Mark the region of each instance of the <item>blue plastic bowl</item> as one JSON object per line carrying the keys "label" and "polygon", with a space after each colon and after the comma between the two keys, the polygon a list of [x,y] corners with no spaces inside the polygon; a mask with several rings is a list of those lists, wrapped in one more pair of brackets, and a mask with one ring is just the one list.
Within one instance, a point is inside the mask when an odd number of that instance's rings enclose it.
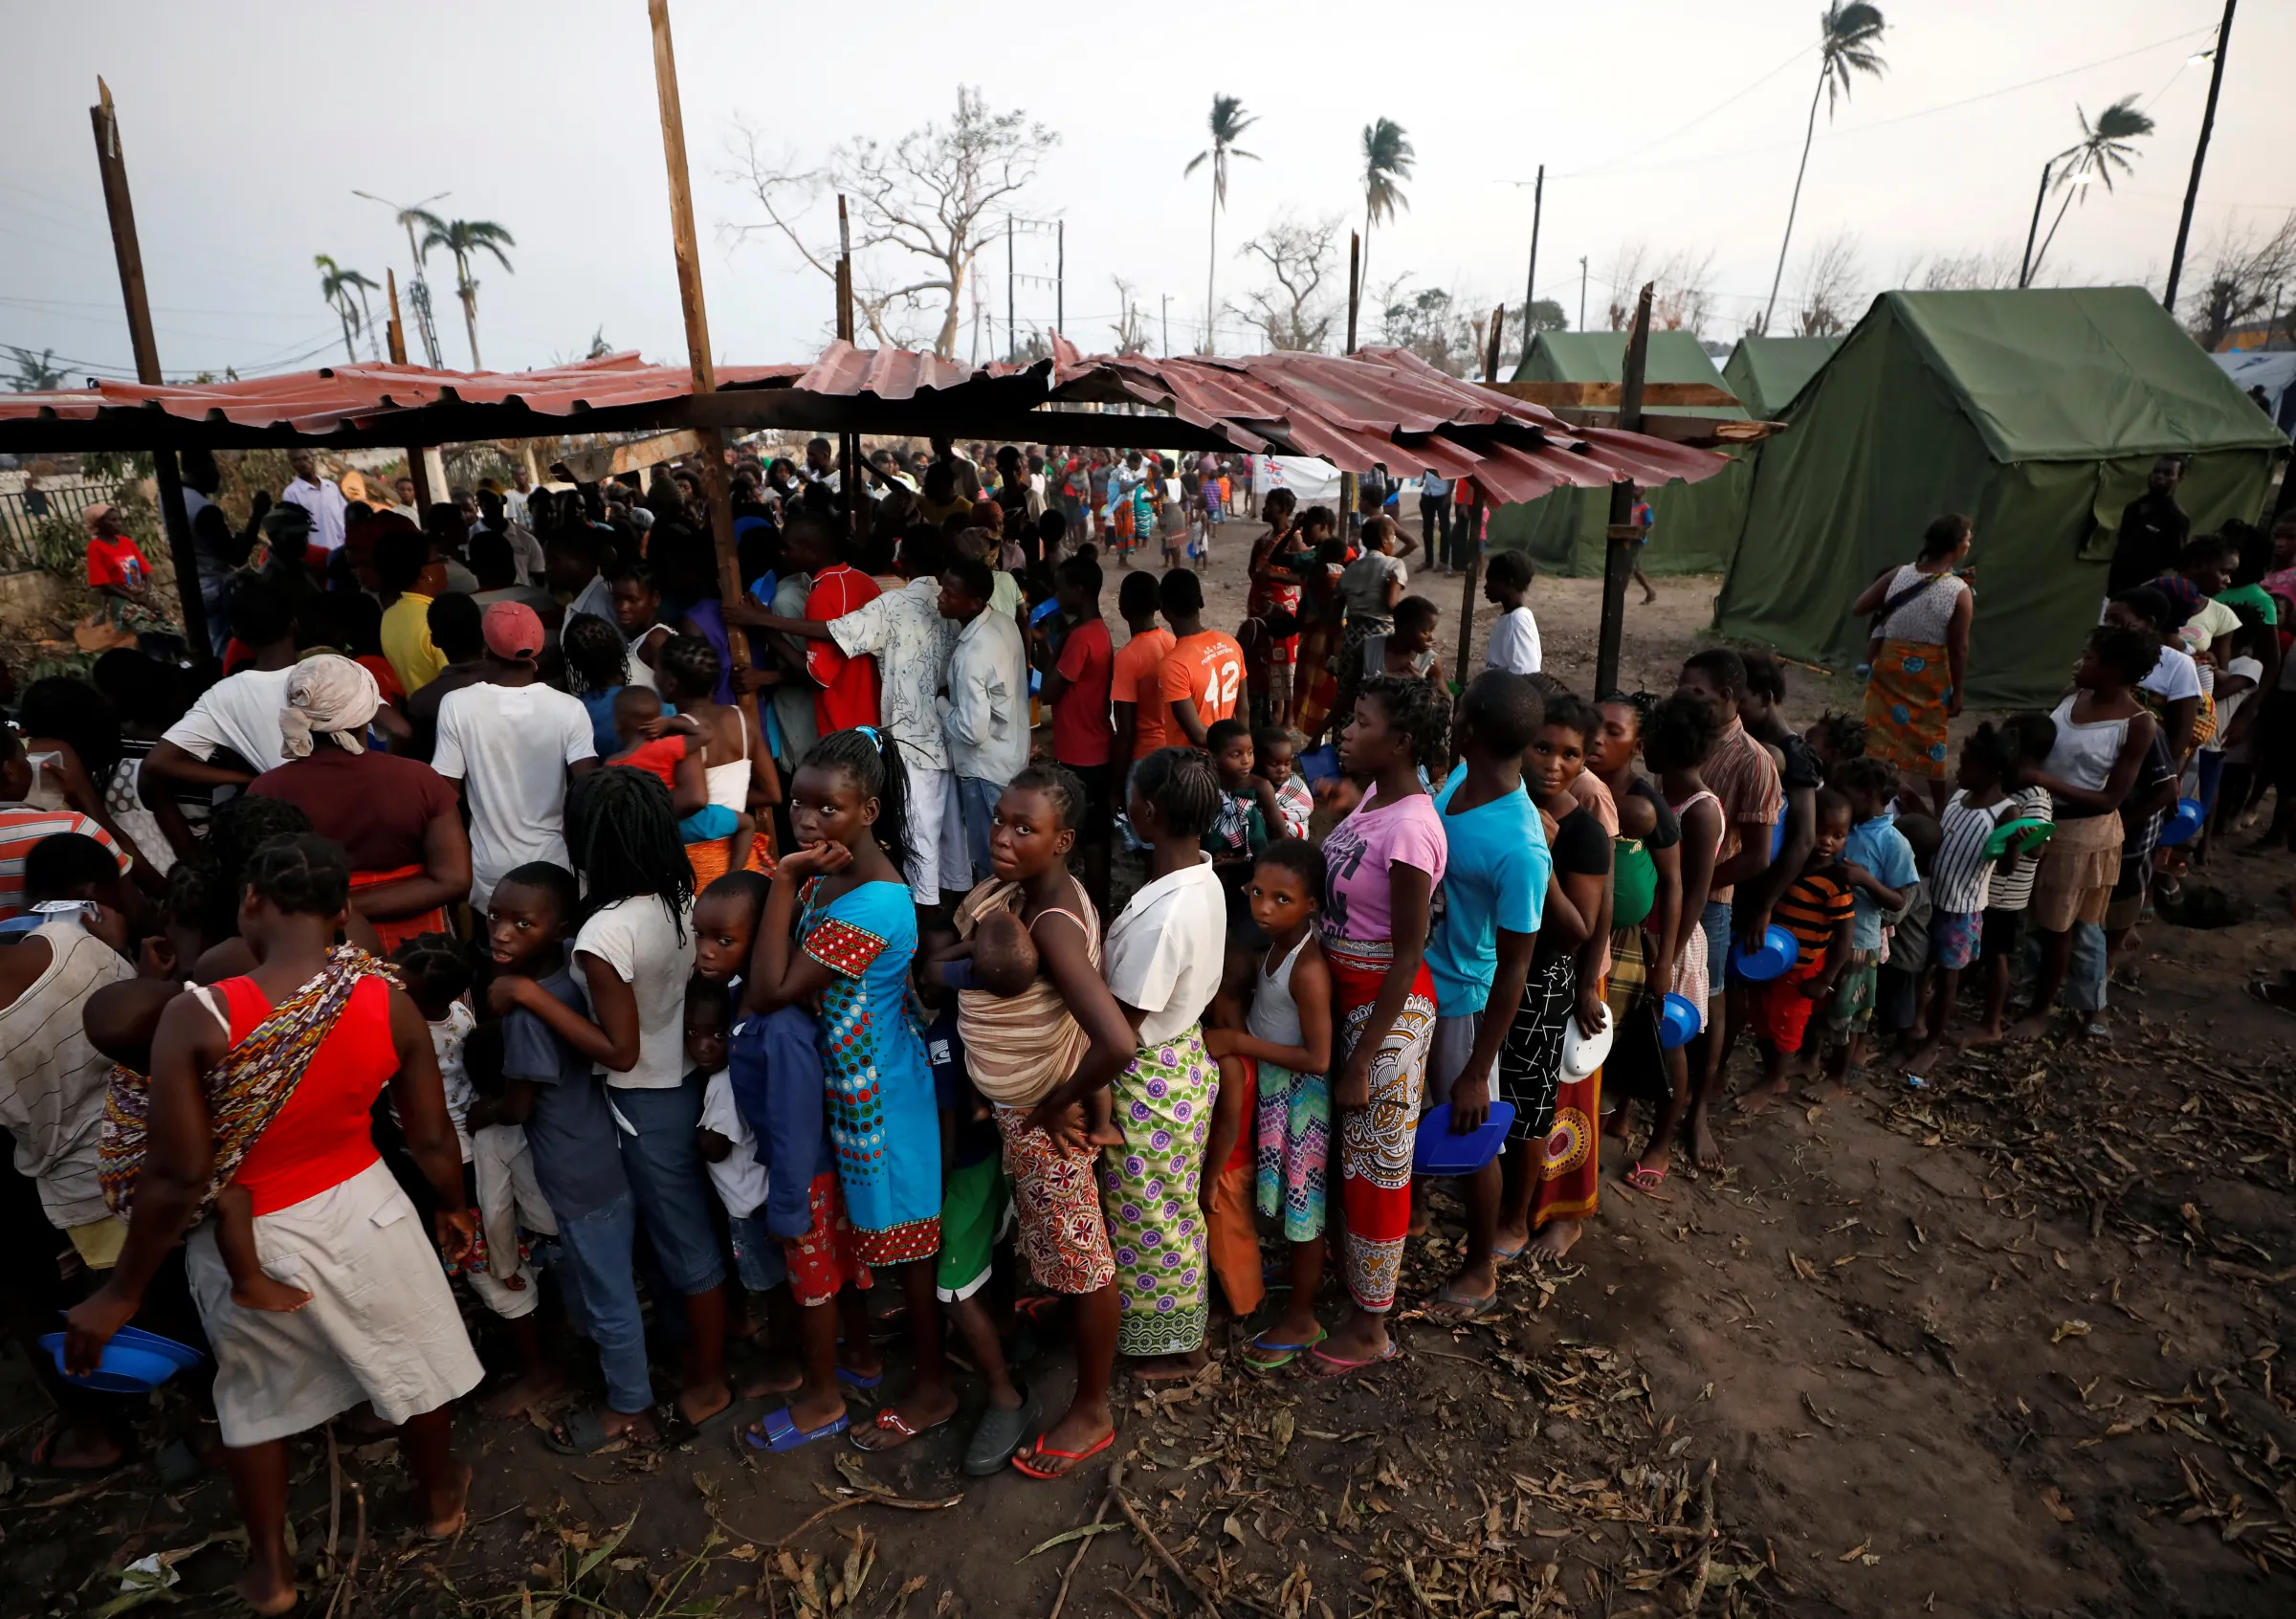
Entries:
{"label": "blue plastic bowl", "polygon": [[1341,774],[1336,744],[1327,744],[1322,747],[1301,754],[1296,761],[1297,766],[1308,781],[1313,784],[1335,780]]}
{"label": "blue plastic bowl", "polygon": [[1739,978],[1757,983],[1773,981],[1792,968],[1799,957],[1799,943],[1790,931],[1773,922],[1767,927],[1761,947],[1749,951],[1742,941],[1733,944],[1730,959],[1732,968]]}
{"label": "blue plastic bowl", "polygon": [[1699,1032],[1703,1020],[1702,1009],[1686,996],[1670,991],[1666,997],[1660,1020],[1661,1043],[1664,1048],[1669,1050],[1680,1048]]}
{"label": "blue plastic bowl", "polygon": [[197,1366],[204,1358],[200,1352],[175,1341],[130,1326],[121,1328],[103,1349],[97,1371],[78,1377],[65,1371],[65,1333],[43,1334],[38,1343],[51,1354],[58,1373],[71,1383],[99,1391],[118,1393],[146,1393],[162,1386],[179,1372]]}
{"label": "blue plastic bowl", "polygon": [[2198,800],[2179,799],[2176,810],[2166,820],[2159,836],[2159,843],[2165,846],[2176,846],[2186,843],[2198,834],[2204,823],[2206,810]]}
{"label": "blue plastic bowl", "polygon": [[1413,1170],[1420,1175],[1456,1176],[1473,1173],[1491,1162],[1503,1147],[1516,1112],[1512,1103],[1495,1099],[1490,1102],[1485,1123],[1474,1132],[1460,1136],[1451,1133],[1451,1106],[1445,1102],[1424,1114],[1417,1131]]}

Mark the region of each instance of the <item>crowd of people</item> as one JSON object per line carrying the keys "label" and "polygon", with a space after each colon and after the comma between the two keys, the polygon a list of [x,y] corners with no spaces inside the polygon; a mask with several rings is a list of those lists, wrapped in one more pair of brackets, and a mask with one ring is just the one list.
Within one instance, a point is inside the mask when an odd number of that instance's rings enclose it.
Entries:
{"label": "crowd of people", "polygon": [[[453,1536],[468,1510],[450,1413],[497,1368],[486,1415],[541,1414],[562,1453],[720,1433],[766,1453],[834,1439],[892,1451],[956,1420],[960,1364],[982,1386],[962,1465],[1056,1479],[1113,1443],[1112,1376],[1191,1377],[1226,1320],[1242,1369],[1347,1378],[1393,1359],[1406,1240],[1431,1219],[1414,1145],[1423,1127],[1505,1138],[1461,1183],[1466,1253],[1423,1304],[1453,1323],[1491,1309],[1504,1264],[1570,1254],[1600,1208],[1604,1146],[1633,1187],[1662,1185],[1680,1144],[1712,1167],[1732,1049],[1750,1031],[1749,1112],[1805,1080],[1832,1096],[1881,1061],[1925,1071],[1948,1046],[2043,1033],[2061,1001],[2096,1022],[2108,966],[2141,914],[2180,778],[2238,808],[2273,785],[2285,837],[2296,693],[2280,678],[2296,531],[2184,541],[2170,572],[2116,593],[2056,708],[1978,727],[1945,768],[1968,653],[1970,524],[1946,517],[1855,605],[1875,634],[1868,715],[1789,723],[1779,660],[1715,647],[1689,657],[1670,692],[1575,693],[1543,668],[1526,560],[1492,556],[1485,589],[1498,615],[1481,668],[1447,677],[1405,558],[1466,566],[1457,486],[1424,480],[1419,543],[1373,499],[1358,531],[1234,458],[1020,451],[873,455],[857,492],[818,439],[804,457],[730,467],[742,594],[720,598],[699,474],[477,491],[422,512],[290,488],[235,532],[211,504],[220,677],[194,693],[179,658],[126,646],[26,692],[0,756],[0,1112],[16,1142],[10,1296],[22,1330],[68,1303],[67,1364],[83,1372],[131,1320],[208,1347],[217,1441],[250,1535],[244,1595],[262,1612],[293,1606],[285,1442],[336,1417],[400,1437],[427,1533]],[[123,1463],[136,1438],[121,1402],[49,1378],[63,1417],[32,1460],[84,1476]],[[1236,632],[1207,623],[1199,561],[1232,512],[1258,521]],[[1076,1372],[1070,1403],[1047,1408],[1023,1347],[1066,1333]],[[1748,963],[1781,929],[1795,960],[1767,976]],[[888,1388],[884,1329],[907,1342],[905,1380]],[[1114,555],[1120,641],[1101,601]],[[1130,569],[1153,530],[1166,566]]]}

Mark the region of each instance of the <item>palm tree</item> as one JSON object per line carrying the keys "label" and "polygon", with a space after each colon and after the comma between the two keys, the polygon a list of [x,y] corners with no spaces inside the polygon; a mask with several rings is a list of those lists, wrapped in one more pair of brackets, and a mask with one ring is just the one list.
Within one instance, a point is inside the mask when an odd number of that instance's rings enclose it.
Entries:
{"label": "palm tree", "polygon": [[456,289],[463,305],[474,370],[482,368],[475,330],[475,312],[478,284],[472,273],[473,260],[481,251],[492,254],[506,271],[514,271],[502,248],[517,245],[509,231],[497,224],[486,221],[440,220],[434,215],[423,215],[426,232],[420,250],[424,255],[434,246],[448,251],[455,262]]}
{"label": "palm tree", "polygon": [[1200,166],[1210,163],[1213,189],[1207,277],[1206,323],[1203,352],[1214,353],[1215,294],[1218,216],[1225,204],[1227,182],[1227,167],[1229,156],[1258,161],[1257,155],[1234,146],[1234,143],[1257,119],[1245,113],[1240,98],[1215,93],[1209,117],[1212,144],[1190,160],[1183,173],[1192,175]]}
{"label": "palm tree", "polygon": [[2093,126],[2077,105],[2083,141],[2056,155],[2050,165],[2064,165],[2054,184],[2064,195],[2027,274],[2027,281],[2038,276],[2041,261],[2077,192],[2085,203],[2087,187],[2100,178],[2109,192],[2113,188],[2115,168],[2124,174],[2132,172],[2132,158],[2137,155],[2131,142],[2153,131],[2155,122],[2134,105],[2135,96],[2125,96],[2102,110]]}
{"label": "palm tree", "polygon": [[1411,176],[1415,160],[1414,152],[1402,127],[1384,116],[1363,129],[1361,138],[1366,203],[1364,244],[1360,261],[1359,283],[1368,285],[1368,251],[1372,226],[1379,219],[1392,219],[1396,207],[1409,208],[1408,200],[1397,183]]}
{"label": "palm tree", "polygon": [[60,388],[64,380],[62,371],[54,366],[54,349],[45,349],[36,356],[27,349],[11,345],[9,352],[12,357],[15,368],[10,384],[15,391],[36,391]]}
{"label": "palm tree", "polygon": [[1762,321],[1763,329],[1768,330],[1776,304],[1812,142],[1820,96],[1825,100],[1830,122],[1837,100],[1848,98],[1855,75],[1863,73],[1879,78],[1887,67],[1877,48],[1887,24],[1879,8],[1861,0],[1833,0],[1821,18],[1821,73],[1810,109],[1803,148],[1771,294]]}
{"label": "palm tree", "polygon": [[361,272],[341,267],[328,254],[315,255],[314,264],[321,273],[321,295],[338,315],[342,322],[347,356],[353,365],[358,359],[352,336],[367,324],[364,293],[379,286]]}

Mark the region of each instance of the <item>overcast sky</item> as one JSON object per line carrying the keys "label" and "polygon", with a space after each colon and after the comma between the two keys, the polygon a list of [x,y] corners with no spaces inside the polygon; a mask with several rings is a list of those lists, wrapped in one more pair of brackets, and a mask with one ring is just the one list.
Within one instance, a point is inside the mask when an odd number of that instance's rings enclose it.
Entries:
{"label": "overcast sky", "polygon": [[[1141,14],[1032,6],[1004,11],[884,0],[862,11],[673,0],[714,344],[723,361],[808,359],[828,333],[830,288],[778,243],[734,246],[723,228],[760,215],[723,171],[737,117],[808,161],[854,134],[890,138],[949,110],[961,82],[1061,134],[1023,211],[1067,221],[1066,330],[1088,351],[1110,347],[1120,274],[1184,351],[1202,341],[1209,192],[1204,172],[1183,178],[1216,91],[1238,95],[1259,120],[1234,170],[1218,267],[1224,303],[1256,279],[1234,248],[1284,211],[1361,217],[1359,130],[1380,115],[1402,123],[1418,154],[1407,209],[1371,245],[1374,284],[1402,273],[1488,303],[1522,298],[1534,170],[1549,167],[1538,288],[1578,317],[1580,255],[1591,260],[1590,320],[1601,325],[1605,274],[1626,243],[1712,256],[1713,338],[1733,339],[1767,294],[1815,77],[1817,0],[1427,3],[1175,3]],[[322,252],[375,277],[411,268],[406,239],[365,190],[506,226],[515,275],[483,260],[478,335],[493,369],[579,356],[593,336],[666,362],[684,359],[644,0],[172,5],[143,0],[12,7],[9,87],[0,97],[0,344],[55,349],[70,375],[132,372],[86,113],[101,73],[118,103],[166,369],[294,369],[342,356],[311,257]],[[2079,138],[2076,114],[2133,92],[2157,122],[2131,176],[2071,210],[2043,279],[2161,280],[2206,93],[2217,0],[1887,0],[1888,72],[1820,122],[1784,291],[1792,303],[1805,247],[1840,231],[1856,234],[1869,292],[1895,283],[1920,255],[2020,249],[2043,160]],[[2227,227],[2266,229],[2296,204],[2285,66],[2296,56],[2296,6],[2251,2],[2239,16],[2195,230],[2197,254]],[[445,363],[470,363],[449,269],[432,257]],[[1052,322],[1052,289],[1030,283],[1018,299],[1023,326]],[[1052,274],[1050,236],[1022,238],[1021,273]],[[1001,318],[1005,266],[1002,242],[982,256]],[[1235,316],[1223,317],[1224,344],[1246,345]]]}

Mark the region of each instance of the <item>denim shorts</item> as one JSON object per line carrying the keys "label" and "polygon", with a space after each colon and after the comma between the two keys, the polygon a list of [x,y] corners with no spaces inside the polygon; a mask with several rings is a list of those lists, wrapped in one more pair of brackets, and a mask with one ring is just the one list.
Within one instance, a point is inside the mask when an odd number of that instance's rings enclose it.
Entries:
{"label": "denim shorts", "polygon": [[770,1233],[762,1209],[749,1216],[729,1216],[730,1232],[738,1275],[744,1290],[753,1294],[766,1293],[787,1281],[787,1272],[783,1243]]}
{"label": "denim shorts", "polygon": [[1732,941],[1733,902],[1710,900],[1704,907],[1702,917],[1708,958],[1710,995],[1718,997],[1723,993],[1727,981],[1727,965]]}
{"label": "denim shorts", "polygon": [[618,1131],[624,1167],[635,1203],[666,1279],[683,1295],[695,1296],[723,1285],[724,1267],[711,1215],[712,1189],[694,1140],[700,1119],[704,1081],[697,1072],[674,1087],[659,1089],[608,1088],[609,1103],[629,1128]]}

